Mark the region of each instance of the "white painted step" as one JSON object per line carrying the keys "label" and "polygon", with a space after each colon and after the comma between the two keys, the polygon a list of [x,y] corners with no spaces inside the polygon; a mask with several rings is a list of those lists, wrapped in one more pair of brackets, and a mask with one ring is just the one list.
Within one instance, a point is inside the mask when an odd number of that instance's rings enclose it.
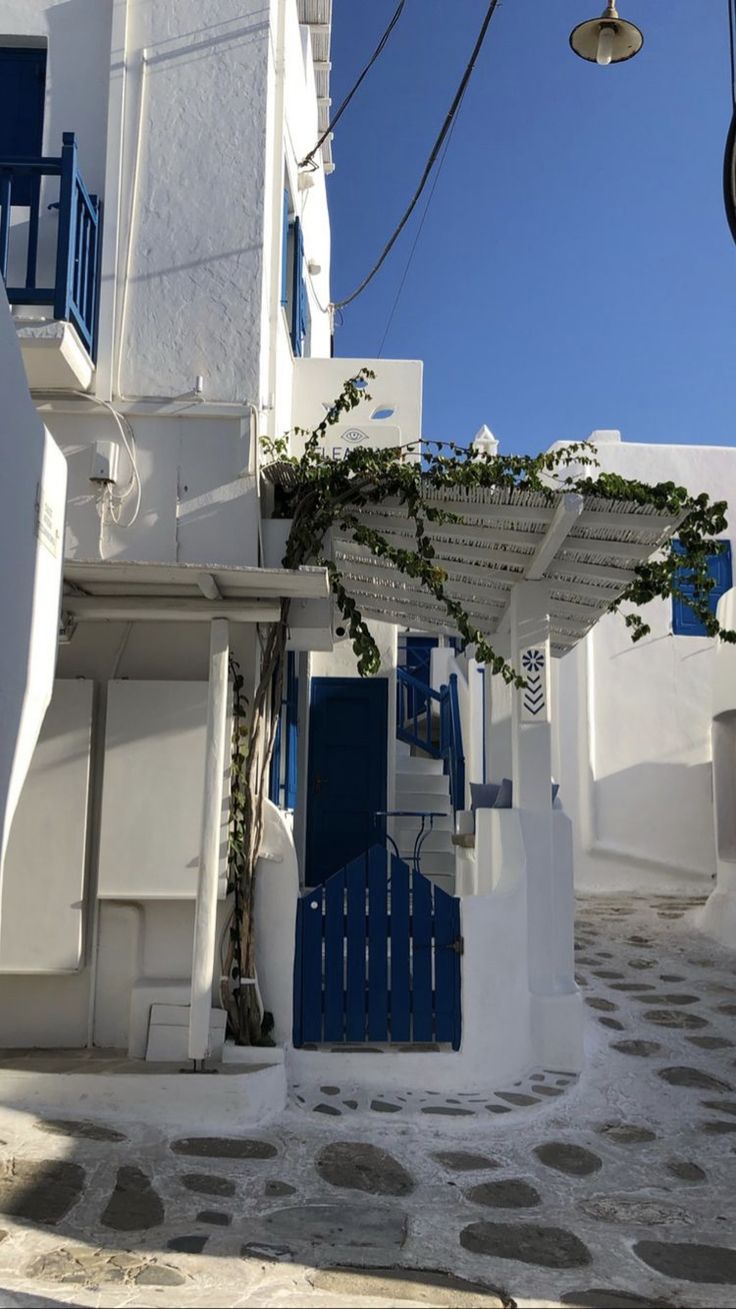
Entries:
{"label": "white painted step", "polygon": [[430,774],[435,775],[443,775],[443,760],[424,756],[409,756],[397,757],[397,776],[410,775],[414,776]]}
{"label": "white painted step", "polygon": [[397,788],[405,791],[420,792],[427,794],[438,794],[447,793],[449,788],[449,778],[443,773],[417,773],[406,771],[397,771],[396,780]]}
{"label": "white painted step", "polygon": [[[454,848],[451,841],[451,832],[447,830],[433,830],[423,837],[422,848],[422,859],[429,851],[451,853]],[[418,824],[401,823],[395,826],[393,832],[394,838],[402,851],[413,850],[414,843],[418,830]]]}
{"label": "white painted step", "polygon": [[429,880],[448,894],[455,895],[455,881],[454,874],[429,874]]}
{"label": "white painted step", "polygon": [[420,813],[447,814],[452,812],[451,798],[447,795],[439,795],[427,796],[419,791],[400,791],[396,791],[396,808],[406,810],[407,813]]}
{"label": "white painted step", "polygon": [[[453,877],[455,865],[454,854],[441,851],[429,851],[423,850],[420,860],[421,871],[426,875],[442,874]],[[413,850],[411,845],[402,850],[400,845],[400,857],[407,862],[411,862]]]}
{"label": "white painted step", "polygon": [[[432,832],[444,834],[445,839],[449,843],[454,826],[452,815],[448,812],[432,819]],[[421,820],[414,818],[395,818],[392,823],[392,830],[403,832],[407,834],[416,834],[419,829]]]}

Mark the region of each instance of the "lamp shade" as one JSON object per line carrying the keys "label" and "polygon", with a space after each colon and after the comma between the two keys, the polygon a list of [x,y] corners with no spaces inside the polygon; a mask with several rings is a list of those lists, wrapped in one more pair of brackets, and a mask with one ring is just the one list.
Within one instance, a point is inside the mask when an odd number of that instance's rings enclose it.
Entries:
{"label": "lamp shade", "polygon": [[640,29],[633,24],[620,18],[615,5],[611,2],[600,17],[580,23],[572,32],[570,38],[570,46],[576,54],[589,61],[601,64],[618,63],[629,59],[636,55],[642,47],[644,38]]}

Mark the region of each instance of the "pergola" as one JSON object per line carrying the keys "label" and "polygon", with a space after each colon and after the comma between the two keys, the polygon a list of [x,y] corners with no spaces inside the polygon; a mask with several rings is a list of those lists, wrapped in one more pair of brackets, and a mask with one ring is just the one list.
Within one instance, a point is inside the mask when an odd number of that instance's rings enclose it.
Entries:
{"label": "pergola", "polygon": [[[452,487],[426,490],[426,501],[460,520],[425,525],[435,550],[434,561],[447,573],[446,595],[461,602],[472,623],[525,679],[522,689],[507,688],[498,677],[492,680],[491,702],[501,702],[502,757],[510,759],[514,811],[476,813],[476,895],[489,894],[505,869],[492,867],[494,858],[509,871],[513,849],[520,850],[525,872],[529,982],[538,1028],[550,1034],[550,1059],[567,1049],[572,1060],[579,1037],[579,999],[575,989],[572,944],[574,906],[572,850],[565,832],[566,815],[554,813],[551,798],[552,746],[550,679],[551,657],[564,655],[592,629],[635,576],[634,569],[666,543],[685,515],[662,511],[653,506],[562,491],[548,494],[505,489]],[[347,587],[366,617],[440,634],[454,631],[444,605],[385,558],[352,541],[349,532],[333,530],[332,552]],[[359,521],[379,531],[391,545],[410,550],[416,548],[415,525],[398,501],[358,511]]]}
{"label": "pergola", "polygon": [[[446,594],[461,603],[475,626],[488,638],[509,632],[512,593],[522,584],[542,581],[546,584],[551,654],[562,655],[584,637],[633,579],[635,566],[650,557],[671,535],[683,517],[645,505],[562,492],[551,498],[540,493],[482,488],[452,488],[427,492],[426,502],[463,521],[426,525],[437,563],[447,573]],[[442,633],[454,632],[445,608],[416,581],[401,574],[393,564],[334,529],[333,556],[365,616]],[[387,503],[357,515],[362,523],[379,531],[391,545],[410,550],[415,549],[415,525],[398,503]]]}

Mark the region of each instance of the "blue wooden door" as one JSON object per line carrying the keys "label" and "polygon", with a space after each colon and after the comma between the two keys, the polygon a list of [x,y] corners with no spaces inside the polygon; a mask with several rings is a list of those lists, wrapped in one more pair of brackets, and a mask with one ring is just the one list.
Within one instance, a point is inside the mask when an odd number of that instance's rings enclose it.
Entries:
{"label": "blue wooden door", "polygon": [[[0,160],[22,157],[41,157],[42,149],[46,70],[46,48],[0,46]],[[30,177],[14,179],[11,200],[14,205],[30,205],[32,183]]]}
{"label": "blue wooden door", "polygon": [[314,885],[323,881],[375,842],[378,830],[372,815],[387,808],[387,715],[388,691],[386,679],[336,678],[314,678],[311,685],[305,874],[306,885]]}
{"label": "blue wooden door", "polygon": [[294,980],[294,1045],[348,1042],[448,1043],[458,1050],[461,1038],[461,969],[460,902],[380,846],[372,846],[321,885],[306,892],[298,902]]}
{"label": "blue wooden door", "polygon": [[414,677],[429,687],[430,683],[431,653],[438,645],[437,637],[423,636],[406,636],[405,641],[405,647],[406,651],[405,664],[407,671]]}

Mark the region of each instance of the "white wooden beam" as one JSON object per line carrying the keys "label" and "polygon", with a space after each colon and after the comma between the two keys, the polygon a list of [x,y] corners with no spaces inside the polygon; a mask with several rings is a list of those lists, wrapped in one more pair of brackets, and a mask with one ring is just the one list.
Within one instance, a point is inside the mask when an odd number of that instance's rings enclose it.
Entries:
{"label": "white wooden beam", "polygon": [[215,578],[212,573],[203,572],[197,575],[197,584],[203,596],[209,600],[222,600],[222,594]]}
{"label": "white wooden beam", "polygon": [[526,571],[526,578],[530,581],[539,580],[543,578],[549,565],[555,557],[560,547],[583,512],[584,502],[582,495],[571,493],[564,493],[558,503],[543,539],[536,551]]}
{"label": "white wooden beam", "polygon": [[236,622],[278,622],[280,615],[280,605],[276,603],[231,600],[217,601],[185,597],[157,597],[87,596],[65,595],[62,600],[62,610],[80,622],[121,621],[127,622],[144,621],[150,622],[169,621],[210,621],[221,618]]}

